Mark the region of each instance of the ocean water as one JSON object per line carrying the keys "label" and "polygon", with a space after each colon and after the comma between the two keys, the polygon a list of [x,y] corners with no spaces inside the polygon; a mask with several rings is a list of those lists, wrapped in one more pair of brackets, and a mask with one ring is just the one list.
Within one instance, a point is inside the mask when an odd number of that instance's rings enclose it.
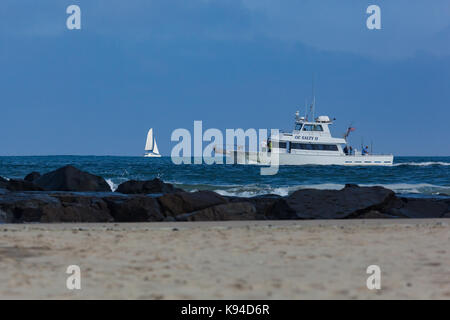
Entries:
{"label": "ocean water", "polygon": [[302,188],[329,189],[340,189],[347,183],[369,186],[377,185],[386,187],[404,196],[417,197],[450,197],[450,157],[395,157],[393,167],[354,167],[332,166],[281,166],[278,174],[273,176],[260,176],[260,166],[254,165],[174,165],[169,157],[156,158],[101,156],[27,156],[25,157],[0,157],[0,176],[7,178],[22,178],[27,174],[33,171],[45,173],[68,164],[74,165],[80,169],[104,177],[113,190],[121,183],[131,179],[142,180],[151,179],[157,177],[166,182],[172,183],[188,191],[201,190],[212,190],[224,195],[232,195],[248,197],[265,194],[276,194],[284,196]]}

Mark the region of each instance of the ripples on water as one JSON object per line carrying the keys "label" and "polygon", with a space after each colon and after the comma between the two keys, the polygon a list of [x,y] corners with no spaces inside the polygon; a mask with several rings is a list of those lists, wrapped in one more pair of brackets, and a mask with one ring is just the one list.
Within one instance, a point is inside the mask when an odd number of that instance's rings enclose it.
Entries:
{"label": "ripples on water", "polygon": [[333,189],[339,189],[348,183],[363,185],[381,185],[393,190],[400,194],[414,196],[437,196],[450,197],[450,157],[396,157],[394,167],[354,167],[332,166],[281,166],[278,174],[274,176],[260,176],[260,166],[252,165],[174,165],[169,157],[156,158],[95,156],[33,156],[31,157],[0,157],[0,175],[7,178],[22,178],[33,170],[43,173],[56,169],[67,164],[71,164],[83,170],[104,177],[114,189],[119,184],[130,179],[143,180],[157,177],[167,182],[173,183],[187,190],[213,190],[225,195],[253,196],[262,194],[273,193],[281,195],[286,195],[300,188]]}

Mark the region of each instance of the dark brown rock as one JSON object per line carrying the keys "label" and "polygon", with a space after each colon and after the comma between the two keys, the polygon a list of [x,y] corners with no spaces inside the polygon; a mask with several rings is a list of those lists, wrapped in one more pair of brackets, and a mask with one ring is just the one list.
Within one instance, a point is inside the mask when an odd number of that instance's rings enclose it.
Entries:
{"label": "dark brown rock", "polygon": [[110,185],[102,178],[80,170],[74,167],[69,165],[43,175],[34,181],[35,184],[48,191],[67,191],[86,192],[90,191],[99,192],[111,192]]}
{"label": "dark brown rock", "polygon": [[356,216],[353,216],[353,218],[358,219],[390,219],[395,218],[394,216],[384,213],[374,210],[370,210],[372,211],[364,212]]}
{"label": "dark brown rock", "polygon": [[397,217],[416,218],[440,218],[444,216],[449,210],[449,206],[446,200],[428,199],[402,198],[394,198],[383,208],[383,212]]}
{"label": "dark brown rock", "polygon": [[4,213],[6,222],[9,223],[32,222],[41,222],[41,217],[47,209],[56,208],[60,208],[60,204],[58,200],[45,194],[41,194],[19,193],[15,192],[6,194],[0,195],[0,208]]}
{"label": "dark brown rock", "polygon": [[23,180],[14,179],[10,179],[7,184],[6,188],[10,191],[42,191],[44,190],[40,187],[31,182]]}
{"label": "dark brown rock", "polygon": [[113,197],[105,198],[106,201],[110,210],[110,213],[116,222],[136,222],[159,221],[163,221],[165,217],[161,212],[158,201],[154,198],[138,195],[140,196],[126,197]]}
{"label": "dark brown rock", "polygon": [[33,182],[34,181],[40,177],[41,177],[41,174],[39,172],[35,172],[35,171],[30,173],[26,176],[25,176],[24,180],[29,182]]}
{"label": "dark brown rock", "polygon": [[99,197],[85,196],[73,194],[62,194],[52,196],[58,199],[60,203],[60,207],[46,207],[41,218],[41,222],[113,222],[114,218],[110,215],[108,206],[104,200]]}
{"label": "dark brown rock", "polygon": [[178,192],[182,192],[183,190],[176,188],[171,184],[165,183],[161,180],[157,178],[146,181],[139,181],[133,180],[127,181],[119,185],[116,192],[126,194],[157,194],[162,193],[162,194]]}
{"label": "dark brown rock", "polygon": [[227,203],[228,201],[226,198],[214,192],[210,191],[199,191],[191,193],[185,192],[181,192],[177,193],[167,194],[158,198],[158,200],[166,216],[176,216],[183,213],[188,213],[196,211],[220,204]]}
{"label": "dark brown rock", "polygon": [[282,197],[277,195],[265,195],[263,196],[259,196],[250,198],[248,201],[249,201],[255,206],[257,214],[258,220],[265,219],[267,215],[270,215],[270,213],[273,207]]}
{"label": "dark brown rock", "polygon": [[235,220],[256,220],[256,209],[254,205],[249,202],[231,202],[217,205],[204,209],[190,213],[182,214],[177,216],[176,219],[180,221],[212,221]]}
{"label": "dark brown rock", "polygon": [[4,178],[0,176],[0,188],[2,188],[6,189],[8,182],[9,181]]}
{"label": "dark brown rock", "polygon": [[101,198],[68,194],[53,194],[51,195],[43,193],[25,193],[13,192],[8,194],[0,195],[0,208],[6,215],[6,222],[12,223],[33,222],[109,222],[114,221],[109,214],[109,210],[106,204]]}
{"label": "dark brown rock", "polygon": [[379,210],[395,196],[393,191],[380,187],[360,187],[353,185],[348,185],[341,190],[325,190],[307,189],[299,190],[287,197],[279,200],[274,204],[267,216],[271,219],[339,219],[355,217],[364,212],[372,210]]}
{"label": "dark brown rock", "polygon": [[272,194],[265,194],[267,195],[262,195],[249,198],[240,197],[232,196],[226,197],[231,202],[249,202],[255,206],[256,212],[256,220],[265,220],[266,215],[270,213],[271,209],[278,200],[282,198],[280,195]]}
{"label": "dark brown rock", "polygon": [[[36,191],[33,183],[22,180],[9,180],[2,179],[0,183],[9,186],[9,190],[0,189],[0,223],[41,222],[105,222],[184,221],[245,220],[276,219],[336,219],[349,218],[368,219],[391,218],[431,218],[450,217],[450,200],[399,198],[390,190],[380,187],[359,187],[355,185],[347,185],[343,190],[300,190],[287,197],[268,195],[251,198],[224,197],[212,191],[184,192],[169,193],[157,198],[139,194],[130,194],[90,192],[62,192]],[[68,180],[68,184],[85,186],[83,181],[72,182],[77,179],[73,176]]]}
{"label": "dark brown rock", "polygon": [[6,212],[4,212],[1,208],[0,211],[0,223],[7,223],[11,221],[8,221],[8,216]]}

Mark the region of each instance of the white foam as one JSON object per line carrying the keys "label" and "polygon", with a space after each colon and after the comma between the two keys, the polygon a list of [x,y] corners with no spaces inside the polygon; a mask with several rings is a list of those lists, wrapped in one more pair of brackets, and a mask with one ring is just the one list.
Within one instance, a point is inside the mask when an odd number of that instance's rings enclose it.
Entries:
{"label": "white foam", "polygon": [[226,188],[222,189],[218,186],[214,191],[224,196],[252,197],[262,195],[270,194],[274,194],[282,196],[286,196],[295,191],[299,189],[299,186],[285,187],[273,187],[266,185],[261,186],[253,185],[246,185],[240,186],[230,188]]}
{"label": "white foam", "polygon": [[345,185],[343,184],[339,184],[328,183],[324,184],[319,184],[305,185],[299,186],[299,189],[309,189],[328,190],[339,190],[345,187]]}
{"label": "white foam", "polygon": [[311,189],[328,190],[332,189],[337,190],[344,188],[344,184],[333,184],[328,184],[302,185],[295,186],[277,187],[273,187],[269,185],[254,185],[256,184],[239,186],[229,188],[229,187],[222,188],[218,186],[214,189],[214,191],[224,196],[252,197],[257,196],[269,194],[275,194],[281,196],[287,196],[292,193],[298,190],[303,189]]}
{"label": "white foam", "polygon": [[110,187],[113,192],[117,190],[118,186],[119,185],[115,183],[110,179],[106,179],[106,181]]}
{"label": "white foam", "polygon": [[438,165],[445,166],[449,166],[450,164],[449,162],[406,162],[404,163],[394,163],[393,166],[429,166]]}

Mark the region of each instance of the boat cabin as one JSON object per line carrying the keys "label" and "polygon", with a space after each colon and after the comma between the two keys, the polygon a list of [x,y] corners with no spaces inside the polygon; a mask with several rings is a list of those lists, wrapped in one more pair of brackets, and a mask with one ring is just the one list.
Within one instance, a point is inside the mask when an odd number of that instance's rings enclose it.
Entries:
{"label": "boat cabin", "polygon": [[346,144],[346,140],[342,138],[332,138],[329,126],[333,123],[328,116],[319,116],[313,121],[309,121],[304,117],[300,117],[297,111],[294,128],[291,132],[280,132],[276,135],[270,136],[267,143],[268,152],[281,153],[304,154],[340,155],[344,154],[342,145]]}

